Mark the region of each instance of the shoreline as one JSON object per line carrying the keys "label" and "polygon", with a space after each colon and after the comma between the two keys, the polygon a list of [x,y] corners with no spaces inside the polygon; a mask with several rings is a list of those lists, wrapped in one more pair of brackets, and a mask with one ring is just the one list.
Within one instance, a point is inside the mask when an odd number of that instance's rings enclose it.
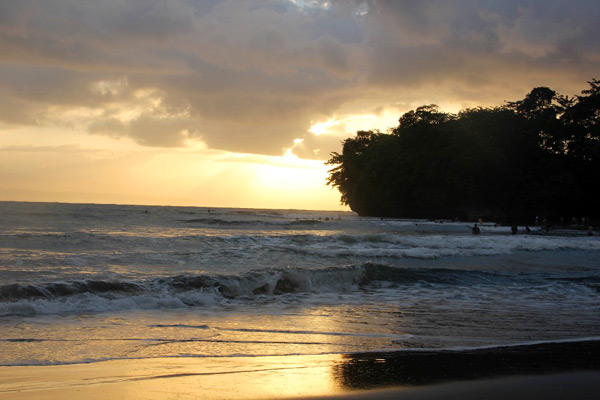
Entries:
{"label": "shoreline", "polygon": [[[562,379],[570,391],[580,389],[576,398],[584,398],[591,391],[600,392],[600,340],[551,343],[469,350],[413,351],[380,352],[339,355],[241,357],[217,358],[166,358],[104,361],[86,364],[0,367],[0,399],[75,399],[84,396],[89,400],[102,398],[147,399],[196,398],[219,399],[366,398],[439,398],[451,388],[467,393],[496,393],[497,382],[505,380],[520,390],[538,391],[540,396],[547,384]],[[552,392],[566,394],[566,389],[557,388]]]}
{"label": "shoreline", "polygon": [[600,394],[600,371],[580,371],[545,375],[523,375],[491,379],[479,380],[461,381],[417,387],[406,387],[367,391],[331,396],[296,398],[296,400],[434,400],[503,400],[507,399],[516,400],[562,400],[572,398],[580,400],[597,400]]}
{"label": "shoreline", "polygon": [[[310,353],[302,354],[298,353],[284,354],[249,355],[215,356],[195,356],[191,355],[177,356],[137,357],[113,358],[87,359],[81,361],[50,363],[26,363],[4,364],[0,363],[0,368],[23,367],[52,367],[86,365],[105,362],[122,361],[140,361],[158,359],[214,359],[222,358],[226,359],[247,358],[276,357],[323,357],[332,356],[347,357],[351,359],[356,359],[389,356],[393,358],[408,354],[432,354],[475,353],[485,351],[501,352],[506,350],[534,348],[540,346],[560,346],[573,344],[577,345],[581,343],[592,346],[596,343],[600,343],[600,337],[592,337],[549,340],[541,340],[469,347],[462,346],[443,348],[412,348],[388,349],[323,353]],[[30,340],[8,339],[2,339],[3,341],[16,342],[26,342]]]}

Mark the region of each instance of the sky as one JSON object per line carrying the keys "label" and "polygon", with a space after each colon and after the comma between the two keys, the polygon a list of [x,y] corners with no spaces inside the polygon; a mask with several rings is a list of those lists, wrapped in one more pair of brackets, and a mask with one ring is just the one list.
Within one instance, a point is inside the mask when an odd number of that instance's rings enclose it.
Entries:
{"label": "sky", "polygon": [[596,0],[413,0],[409,1],[309,0],[22,0],[0,2],[0,200],[241,207],[251,208],[342,209],[339,193],[325,184],[328,168],[324,163],[355,131],[395,127],[401,114],[422,105],[435,103],[447,113],[474,106],[493,106],[523,98],[533,87],[547,86],[565,95],[578,95],[592,78],[600,78],[600,3]]}

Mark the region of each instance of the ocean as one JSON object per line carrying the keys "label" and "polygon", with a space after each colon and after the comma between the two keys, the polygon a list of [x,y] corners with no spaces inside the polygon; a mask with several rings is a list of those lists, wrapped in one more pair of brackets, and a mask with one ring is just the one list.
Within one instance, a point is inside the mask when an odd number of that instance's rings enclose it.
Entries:
{"label": "ocean", "polygon": [[366,218],[345,212],[11,202],[0,202],[0,366],[8,367],[94,363],[110,360],[202,358],[225,360],[233,365],[242,358],[387,352],[422,352],[456,351],[596,340],[600,337],[600,236],[587,236],[585,231],[553,230],[548,233],[534,226],[531,234],[510,235],[510,228],[484,223],[480,235],[471,235],[470,223],[462,222]]}

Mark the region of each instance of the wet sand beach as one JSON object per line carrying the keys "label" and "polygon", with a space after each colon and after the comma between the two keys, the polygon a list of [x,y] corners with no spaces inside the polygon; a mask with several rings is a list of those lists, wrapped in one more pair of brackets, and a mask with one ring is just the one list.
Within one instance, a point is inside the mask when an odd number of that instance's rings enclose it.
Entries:
{"label": "wet sand beach", "polygon": [[409,351],[336,355],[222,358],[171,358],[115,360],[85,364],[45,366],[22,366],[0,367],[0,399],[101,399],[105,398],[124,399],[283,399],[302,398],[447,399],[503,398],[520,399],[560,399],[564,398],[595,399],[600,395],[600,341],[585,341],[450,351]]}
{"label": "wet sand beach", "polygon": [[565,399],[594,400],[599,398],[600,392],[600,372],[584,372],[544,375],[522,376],[482,380],[456,382],[411,388],[399,388],[348,394],[340,396],[314,397],[309,399],[340,400],[344,399],[353,400],[365,399],[380,400],[390,400],[394,399],[403,400],[477,400],[481,399],[492,400],[502,400],[506,399],[517,400],[561,400]]}

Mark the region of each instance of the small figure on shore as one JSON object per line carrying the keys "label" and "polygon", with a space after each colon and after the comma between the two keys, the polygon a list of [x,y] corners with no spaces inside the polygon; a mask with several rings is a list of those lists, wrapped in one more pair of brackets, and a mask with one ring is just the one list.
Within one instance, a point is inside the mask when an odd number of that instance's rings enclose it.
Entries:
{"label": "small figure on shore", "polygon": [[478,234],[480,233],[480,229],[477,224],[474,224],[474,225],[471,230],[472,230],[472,234]]}
{"label": "small figure on shore", "polygon": [[526,234],[531,233],[531,229],[527,226],[525,226],[525,232],[528,233]]}
{"label": "small figure on shore", "polygon": [[592,225],[588,225],[587,235],[589,236],[593,236],[593,229]]}
{"label": "small figure on shore", "polygon": [[516,233],[517,235],[518,229],[517,225],[513,225],[511,228],[511,234],[515,235]]}

